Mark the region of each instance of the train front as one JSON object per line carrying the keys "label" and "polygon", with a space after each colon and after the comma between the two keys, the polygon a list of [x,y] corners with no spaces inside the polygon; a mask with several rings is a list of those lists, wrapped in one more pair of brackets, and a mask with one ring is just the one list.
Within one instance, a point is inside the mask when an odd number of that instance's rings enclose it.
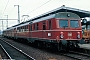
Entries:
{"label": "train front", "polygon": [[[59,46],[64,45],[62,47],[63,49],[65,45],[65,49],[66,47],[71,49],[72,48],[79,47],[77,43],[82,39],[82,31],[81,22],[80,18],[77,14],[69,12],[65,12],[63,13],[59,13],[55,16],[57,16],[61,18],[57,18],[57,26],[58,30],[57,28],[58,32],[56,32],[56,36],[57,34],[56,39],[60,44]],[[61,48],[60,47],[60,49],[61,49]]]}

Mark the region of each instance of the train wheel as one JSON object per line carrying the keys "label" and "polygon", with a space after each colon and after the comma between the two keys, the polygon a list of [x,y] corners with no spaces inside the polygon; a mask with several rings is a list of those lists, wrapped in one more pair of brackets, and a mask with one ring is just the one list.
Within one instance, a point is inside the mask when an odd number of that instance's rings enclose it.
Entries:
{"label": "train wheel", "polygon": [[67,46],[67,50],[74,50],[75,46],[72,42],[68,42]]}
{"label": "train wheel", "polygon": [[37,41],[36,46],[38,46],[38,48],[43,48],[43,44],[44,46],[43,42],[39,41]]}
{"label": "train wheel", "polygon": [[60,44],[58,43],[57,47],[58,51],[61,51],[62,49],[62,44]]}
{"label": "train wheel", "polygon": [[61,40],[60,43],[58,43],[57,47],[59,51],[66,51],[67,49],[67,41],[65,40]]}
{"label": "train wheel", "polygon": [[63,45],[62,43],[58,43],[57,47],[58,51],[66,51],[67,45]]}

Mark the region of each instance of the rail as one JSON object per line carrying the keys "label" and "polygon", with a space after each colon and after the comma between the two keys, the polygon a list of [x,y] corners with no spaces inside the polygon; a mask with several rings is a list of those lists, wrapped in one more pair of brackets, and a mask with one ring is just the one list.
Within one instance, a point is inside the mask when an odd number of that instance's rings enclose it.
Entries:
{"label": "rail", "polygon": [[[7,42],[2,39],[1,40],[13,48],[21,53],[26,56],[31,60],[35,60],[35,59],[24,52],[23,51],[19,49]],[[4,48],[5,52],[6,52],[10,58],[11,59],[12,59],[9,54],[10,53],[7,53],[7,52]],[[1,46],[2,46],[2,45],[1,44]]]}

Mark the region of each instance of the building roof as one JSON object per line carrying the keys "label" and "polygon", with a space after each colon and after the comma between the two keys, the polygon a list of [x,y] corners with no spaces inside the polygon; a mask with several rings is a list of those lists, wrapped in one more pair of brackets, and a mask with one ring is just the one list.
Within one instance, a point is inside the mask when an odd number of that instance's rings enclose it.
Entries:
{"label": "building roof", "polygon": [[14,26],[17,26],[31,21],[36,20],[43,17],[53,14],[60,12],[71,12],[76,14],[80,16],[80,18],[89,17],[90,17],[90,11],[87,11],[79,9],[68,7],[67,7],[64,5],[60,7],[50,11],[42,14],[31,19],[29,21],[23,22],[17,25]]}
{"label": "building roof", "polygon": [[67,7],[64,5],[60,7],[51,11],[50,11],[39,16],[37,17],[43,16],[49,14],[53,14],[59,12],[72,12],[77,14],[82,18],[86,17],[90,17],[90,11],[87,11],[79,9],[68,7]]}

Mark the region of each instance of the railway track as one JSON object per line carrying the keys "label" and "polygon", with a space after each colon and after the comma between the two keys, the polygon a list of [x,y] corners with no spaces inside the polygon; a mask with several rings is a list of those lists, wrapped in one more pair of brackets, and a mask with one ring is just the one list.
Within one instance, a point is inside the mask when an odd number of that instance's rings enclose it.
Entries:
{"label": "railway track", "polygon": [[44,50],[33,47],[30,46],[30,45],[19,42],[18,42],[11,40],[3,38],[0,38],[3,40],[13,45],[14,46],[15,46],[20,49],[22,50],[29,55],[33,57],[37,60],[77,60],[66,56],[61,55],[53,51],[51,51],[43,49]]}
{"label": "railway track", "polygon": [[[36,51],[36,48],[35,51],[32,51],[34,56],[36,55],[36,56],[38,56],[38,59],[37,60],[40,60],[40,59],[43,60],[43,58],[45,58],[44,60],[47,60],[47,59],[50,60],[51,59],[51,60],[59,60],[59,59],[61,60],[63,60],[63,58],[60,59],[59,57],[60,57],[60,55],[62,55],[62,56],[67,56],[67,57],[70,57],[70,59],[67,59],[65,58],[65,60],[90,60],[90,56],[87,54],[76,52],[75,51],[70,51],[68,53],[58,54],[58,53],[53,53],[53,54],[50,54],[48,55],[47,52],[45,52],[43,50],[44,54],[40,52],[40,50],[39,51]],[[8,43],[10,43],[10,44],[14,44],[14,47],[15,45],[18,45],[19,48],[19,45],[22,45],[23,48],[26,49],[26,48],[23,47],[27,47],[21,44],[15,44],[15,41],[12,41],[12,40],[6,40],[5,38],[4,41],[7,41]],[[31,49],[33,49],[33,48],[30,48],[28,52],[30,52]],[[55,55],[59,55],[57,57],[56,56],[53,56],[55,54]],[[39,53],[34,55],[34,53],[37,53],[38,52]],[[32,53],[29,53],[29,54],[32,54]],[[45,56],[45,53],[47,56]],[[49,57],[51,55],[52,57]],[[28,47],[27,48],[29,48],[30,46]],[[23,49],[21,49],[22,51]],[[39,55],[41,56],[39,57]],[[42,56],[44,57],[42,58]],[[47,56],[49,56],[47,57]],[[35,57],[35,58],[37,58]],[[48,58],[46,59],[46,58]],[[43,56],[44,55],[44,56]]]}
{"label": "railway track", "polygon": [[[58,54],[58,53],[55,53],[56,55],[59,55],[58,57],[61,55],[64,56],[70,57],[71,59],[69,59],[69,60],[73,60],[74,59],[74,60],[90,60],[90,58],[89,58],[90,56],[88,54],[80,53],[78,52],[69,51],[68,53]],[[51,58],[47,59],[50,60],[50,59],[52,60],[55,59],[55,60],[59,60],[60,58],[58,58],[57,57],[55,58],[55,56]],[[42,54],[43,54],[38,51],[38,54],[39,54],[38,56],[40,55],[41,56],[42,55],[44,57]],[[11,40],[7,40],[7,42],[10,42]],[[3,40],[3,41],[6,41],[6,40]],[[15,42],[13,42],[13,45]],[[68,59],[65,59],[65,60],[68,60]],[[46,60],[45,58],[44,60]],[[41,58],[41,57],[38,57]],[[21,50],[23,50],[21,49]],[[23,46],[24,47],[24,46]],[[27,47],[28,48],[28,47]],[[32,52],[33,52],[33,51]],[[35,51],[36,52],[36,51]],[[45,53],[46,53],[46,52]],[[39,53],[40,53],[40,54]],[[40,54],[41,54],[41,55]],[[53,55],[52,56],[53,56]],[[49,57],[49,56],[48,56]],[[43,60],[43,59],[42,59]],[[63,60],[63,59],[62,59]]]}
{"label": "railway track", "polygon": [[[62,55],[69,57],[76,60],[90,60],[90,56],[87,54],[77,52],[71,51],[67,52],[69,53],[63,53]],[[4,40],[2,41],[5,41],[8,45],[9,43]],[[18,50],[21,51],[23,50]],[[58,60],[57,58],[56,60]],[[60,55],[61,55],[61,54],[60,53]],[[50,60],[50,59],[49,58],[49,60]],[[53,59],[52,58],[52,60],[53,60]],[[65,58],[65,60],[66,60],[66,59]]]}
{"label": "railway track", "polygon": [[2,45],[0,43],[0,52],[1,56],[0,54],[0,59],[11,59],[10,55],[9,55]]}
{"label": "railway track", "polygon": [[81,53],[73,51],[69,51],[68,53],[64,53],[63,55],[73,58],[79,60],[90,60],[90,55],[83,53]]}
{"label": "railway track", "polygon": [[9,58],[9,59],[22,60],[36,60],[30,56],[22,51],[22,50],[19,49],[7,42],[3,40],[0,41],[0,42],[3,49]]}

